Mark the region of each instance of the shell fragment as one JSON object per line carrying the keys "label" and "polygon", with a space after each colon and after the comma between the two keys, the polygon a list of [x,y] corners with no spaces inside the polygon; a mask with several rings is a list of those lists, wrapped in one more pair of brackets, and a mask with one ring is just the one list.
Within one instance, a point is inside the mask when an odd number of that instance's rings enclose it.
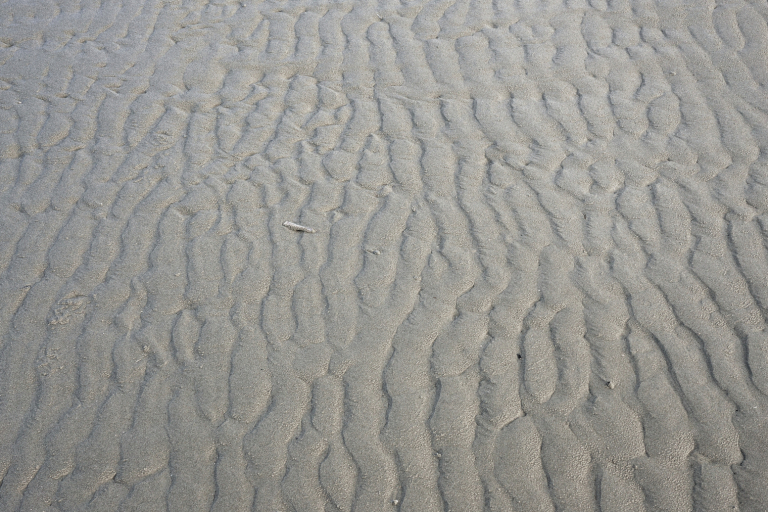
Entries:
{"label": "shell fragment", "polygon": [[316,231],[315,229],[294,223],[289,221],[284,221],[283,226],[294,231],[301,232],[311,233],[315,233]]}

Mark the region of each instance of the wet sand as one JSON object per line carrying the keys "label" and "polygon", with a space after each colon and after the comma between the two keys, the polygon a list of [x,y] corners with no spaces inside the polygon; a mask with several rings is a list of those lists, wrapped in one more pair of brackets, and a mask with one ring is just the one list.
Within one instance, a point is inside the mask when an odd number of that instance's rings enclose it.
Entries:
{"label": "wet sand", "polygon": [[0,2],[0,511],[413,511],[768,511],[768,6],[763,0],[496,0],[371,1],[21,0]]}

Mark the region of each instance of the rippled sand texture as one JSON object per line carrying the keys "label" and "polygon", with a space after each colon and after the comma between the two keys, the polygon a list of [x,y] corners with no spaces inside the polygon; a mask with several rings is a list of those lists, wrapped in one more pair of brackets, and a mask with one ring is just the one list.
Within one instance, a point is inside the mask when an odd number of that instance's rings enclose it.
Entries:
{"label": "rippled sand texture", "polygon": [[292,1],[18,0],[0,4],[0,511],[49,511],[596,511],[768,511],[768,5],[763,0],[467,1]]}

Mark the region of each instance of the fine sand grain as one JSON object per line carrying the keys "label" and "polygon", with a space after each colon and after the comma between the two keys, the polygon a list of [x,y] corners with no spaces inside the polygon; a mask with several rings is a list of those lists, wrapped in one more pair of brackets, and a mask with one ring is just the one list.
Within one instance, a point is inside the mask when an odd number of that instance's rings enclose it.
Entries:
{"label": "fine sand grain", "polygon": [[513,511],[767,511],[768,498],[768,5],[764,0],[241,0],[0,0],[0,511],[434,512]]}

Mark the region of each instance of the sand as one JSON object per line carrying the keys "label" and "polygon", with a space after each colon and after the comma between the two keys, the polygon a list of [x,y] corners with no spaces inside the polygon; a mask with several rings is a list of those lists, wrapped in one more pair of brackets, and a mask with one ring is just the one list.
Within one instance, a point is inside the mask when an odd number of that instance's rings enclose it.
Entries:
{"label": "sand", "polygon": [[768,499],[768,6],[764,0],[457,0],[401,1],[4,0],[0,10],[0,511],[460,511],[767,511]]}

